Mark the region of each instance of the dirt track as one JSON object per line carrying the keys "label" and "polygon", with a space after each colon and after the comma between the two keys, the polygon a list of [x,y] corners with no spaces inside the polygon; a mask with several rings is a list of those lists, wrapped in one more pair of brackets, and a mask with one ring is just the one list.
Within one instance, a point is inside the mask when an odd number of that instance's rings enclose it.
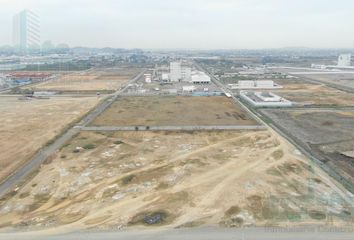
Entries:
{"label": "dirt track", "polygon": [[39,173],[21,189],[4,198],[0,203],[0,212],[3,217],[0,221],[0,226],[24,227],[31,229],[45,229],[56,232],[86,229],[115,229],[123,227],[144,226],[144,217],[158,213],[164,214],[163,222],[156,226],[164,225],[169,227],[209,225],[233,226],[296,225],[315,223],[324,224],[327,218],[337,225],[344,224],[350,218],[348,204],[342,197],[342,193],[334,190],[332,181],[322,172],[314,167],[310,167],[310,163],[286,142],[269,131],[253,132],[230,132],[196,132],[192,133],[152,132],[82,133],[59,152],[47,165],[43,166]]}

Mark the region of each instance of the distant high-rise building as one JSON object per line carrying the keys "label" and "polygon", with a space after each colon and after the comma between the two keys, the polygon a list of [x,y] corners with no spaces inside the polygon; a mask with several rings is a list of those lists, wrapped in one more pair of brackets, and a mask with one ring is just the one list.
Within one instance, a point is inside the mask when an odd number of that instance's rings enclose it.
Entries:
{"label": "distant high-rise building", "polygon": [[338,59],[338,66],[345,67],[351,66],[351,54],[341,54]]}
{"label": "distant high-rise building", "polygon": [[24,10],[17,14],[13,18],[13,45],[21,51],[25,51],[29,49],[33,49],[40,48],[40,29],[39,16],[28,10]]}
{"label": "distant high-rise building", "polygon": [[176,62],[171,62],[170,65],[170,79],[172,82],[185,81],[191,81],[192,70],[190,66],[186,63],[184,62],[178,61]]}

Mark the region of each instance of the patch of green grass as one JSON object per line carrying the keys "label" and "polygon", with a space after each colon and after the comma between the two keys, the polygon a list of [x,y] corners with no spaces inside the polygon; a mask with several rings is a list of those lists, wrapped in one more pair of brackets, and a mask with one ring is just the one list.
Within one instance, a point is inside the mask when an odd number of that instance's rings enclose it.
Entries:
{"label": "patch of green grass", "polygon": [[96,145],[94,144],[87,144],[83,146],[84,149],[89,150],[96,148]]}
{"label": "patch of green grass", "polygon": [[230,216],[234,215],[239,214],[241,210],[240,207],[237,206],[233,206],[229,208],[225,213],[225,215],[230,217]]}
{"label": "patch of green grass", "polygon": [[310,212],[309,210],[309,215],[312,219],[321,220],[322,220],[326,218],[326,214],[323,212],[315,210],[311,210]]}
{"label": "patch of green grass", "polygon": [[122,183],[125,185],[129,184],[136,176],[132,174],[127,176],[126,176],[122,178]]}

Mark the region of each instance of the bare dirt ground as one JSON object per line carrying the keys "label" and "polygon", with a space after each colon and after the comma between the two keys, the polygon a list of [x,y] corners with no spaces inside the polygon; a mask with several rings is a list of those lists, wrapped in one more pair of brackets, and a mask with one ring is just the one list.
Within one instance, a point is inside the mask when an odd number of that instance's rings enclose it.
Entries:
{"label": "bare dirt ground", "polygon": [[142,70],[138,68],[115,68],[113,69],[91,70],[89,71],[77,72],[65,75],[57,79],[31,86],[34,90],[39,91],[71,91],[102,91],[115,90],[126,84],[131,78],[139,73]]}
{"label": "bare dirt ground", "polygon": [[15,229],[40,230],[59,233],[84,229],[118,230],[126,227],[130,228],[165,227],[169,228],[182,227],[191,227],[204,225],[234,227],[249,226],[298,226],[304,224],[329,224],[337,226],[352,225],[352,203],[348,202],[347,195],[335,186],[332,180],[314,166],[288,143],[270,131],[229,131],[227,132],[129,132],[103,133],[83,132],[70,142],[40,169],[39,173],[27,182],[23,187],[0,200],[0,225],[3,230]]}
{"label": "bare dirt ground", "polygon": [[300,79],[298,80],[291,80],[288,79],[284,80],[276,80],[276,82],[284,87],[283,89],[272,90],[272,91],[287,99],[300,104],[307,105],[317,105],[354,106],[354,93],[350,93],[339,90],[320,84],[312,84]]}
{"label": "bare dirt ground", "polygon": [[47,99],[20,100],[16,97],[0,97],[0,147],[1,151],[0,158],[0,181],[10,174],[21,165],[30,159],[39,149],[63,130],[67,126],[72,122],[78,119],[90,110],[98,103],[99,99],[95,97],[75,98],[62,97]]}
{"label": "bare dirt ground", "polygon": [[[353,74],[337,73],[339,74],[318,74],[304,75],[304,77],[319,81],[321,81],[325,83],[328,83],[340,85],[345,87],[349,87],[354,88],[354,71]],[[301,76],[303,75],[298,75]]]}
{"label": "bare dirt ground", "polygon": [[322,161],[330,166],[342,176],[350,181],[354,184],[354,158],[350,157],[346,153],[354,150],[354,111],[322,110],[318,110],[263,110],[263,112],[297,139]]}
{"label": "bare dirt ground", "polygon": [[94,121],[92,125],[99,126],[133,126],[137,125],[150,126],[174,126],[185,125],[189,126],[202,125],[258,125],[258,123],[254,120],[238,105],[231,100],[225,97],[194,97],[170,96],[166,97],[156,96],[150,96],[148,97],[121,97],[105,112]]}

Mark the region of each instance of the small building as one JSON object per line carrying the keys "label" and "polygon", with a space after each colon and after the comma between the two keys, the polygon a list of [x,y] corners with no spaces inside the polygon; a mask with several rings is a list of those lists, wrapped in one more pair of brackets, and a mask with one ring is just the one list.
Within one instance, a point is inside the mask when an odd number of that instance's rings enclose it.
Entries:
{"label": "small building", "polygon": [[196,89],[196,87],[194,86],[183,86],[182,89],[183,92],[194,92]]}
{"label": "small building", "polygon": [[146,84],[147,83],[151,83],[152,81],[152,75],[150,74],[144,74]]}
{"label": "small building", "polygon": [[161,81],[165,83],[170,82],[170,77],[168,73],[162,73],[161,76]]}
{"label": "small building", "polygon": [[338,59],[338,66],[341,67],[350,67],[351,65],[351,54],[341,54]]}

